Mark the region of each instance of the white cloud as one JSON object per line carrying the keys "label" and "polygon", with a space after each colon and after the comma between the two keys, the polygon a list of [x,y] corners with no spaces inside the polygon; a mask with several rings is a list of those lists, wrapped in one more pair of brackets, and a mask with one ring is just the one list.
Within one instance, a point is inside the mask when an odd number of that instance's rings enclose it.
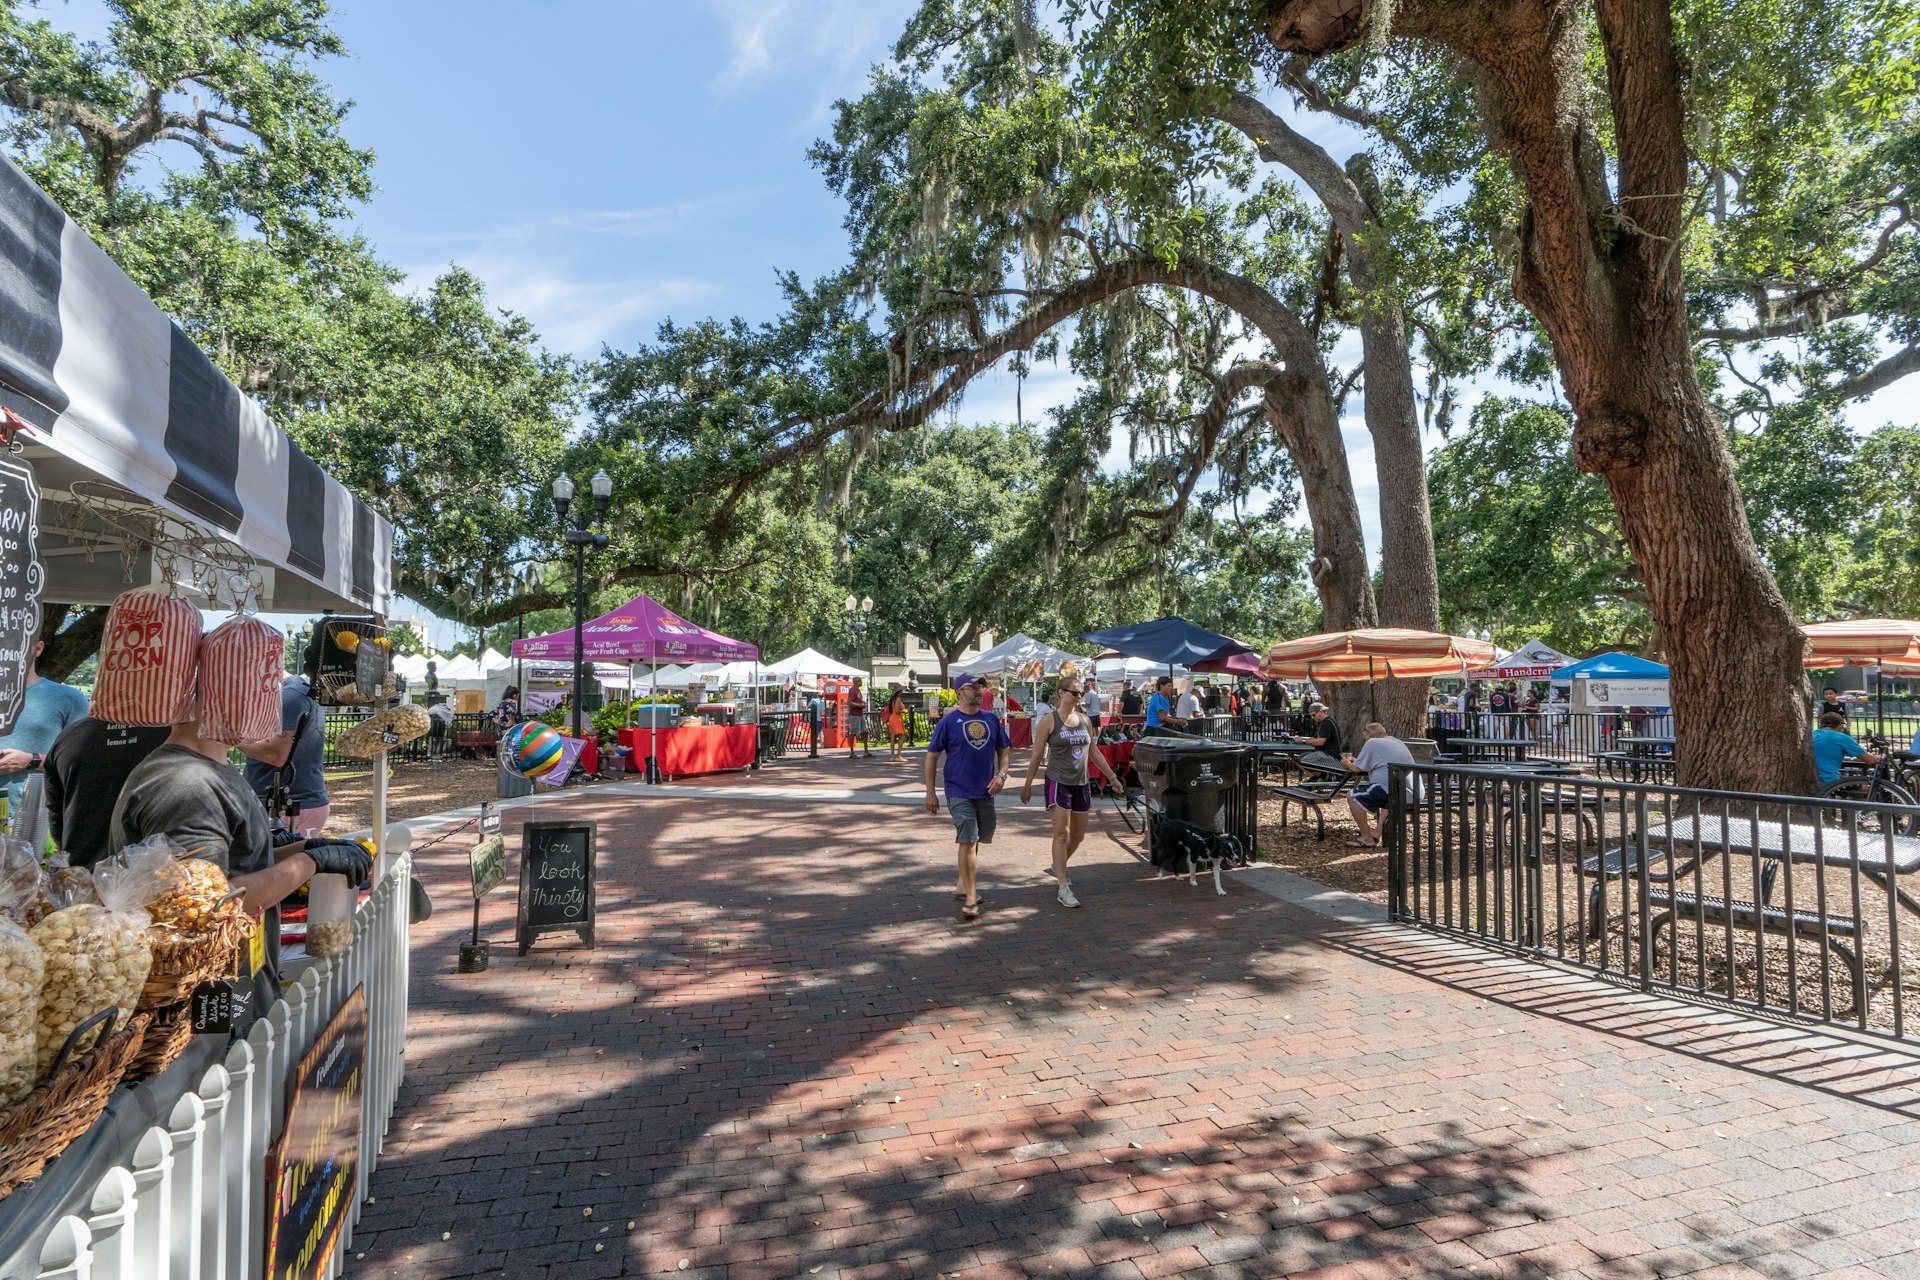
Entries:
{"label": "white cloud", "polygon": [[[656,279],[614,278],[562,258],[546,258],[520,253],[501,254],[485,250],[458,256],[458,262],[486,283],[488,303],[528,317],[547,348],[587,357],[597,356],[603,343],[620,348],[651,336],[651,324],[676,310],[703,311],[726,292],[724,285],[694,277],[668,277]],[[409,288],[423,289],[447,267],[445,263],[405,268]]]}

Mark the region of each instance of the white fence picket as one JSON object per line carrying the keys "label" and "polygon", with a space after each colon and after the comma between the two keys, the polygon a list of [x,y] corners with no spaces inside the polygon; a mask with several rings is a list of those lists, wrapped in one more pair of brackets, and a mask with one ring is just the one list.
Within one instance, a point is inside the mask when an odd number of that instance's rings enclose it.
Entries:
{"label": "white fence picket", "polygon": [[125,1165],[109,1169],[96,1185],[86,1220],[70,1214],[51,1224],[30,1257],[37,1259],[33,1280],[262,1280],[265,1271],[266,1155],[284,1119],[292,1076],[308,1046],[358,985],[366,988],[368,1012],[359,1167],[354,1204],[346,1208],[349,1226],[327,1274],[337,1276],[391,1120],[404,1070],[406,1011],[410,987],[408,929],[410,857],[385,858],[387,873],[355,917],[355,941],[344,955],[309,966],[276,1003],[170,1111],[167,1128],[148,1128]]}

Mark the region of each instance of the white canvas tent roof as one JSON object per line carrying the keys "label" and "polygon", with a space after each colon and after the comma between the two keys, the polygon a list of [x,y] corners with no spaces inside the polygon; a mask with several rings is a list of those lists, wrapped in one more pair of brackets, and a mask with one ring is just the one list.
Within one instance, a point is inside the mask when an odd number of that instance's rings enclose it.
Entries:
{"label": "white canvas tent roof", "polygon": [[834,660],[810,648],[762,668],[764,674],[778,677],[795,676],[839,676],[843,677],[866,676],[867,672]]}
{"label": "white canvas tent roof", "polygon": [[[1133,657],[1117,657],[1098,660],[1095,665],[1095,675],[1097,680],[1118,682],[1127,679],[1138,681],[1169,672],[1167,665],[1143,658]],[[1189,668],[1175,665],[1170,672],[1176,679],[1193,675]]]}
{"label": "white canvas tent roof", "polygon": [[1062,650],[1021,633],[1016,633],[968,662],[952,664],[948,669],[951,676],[984,674],[991,675],[1010,675],[1018,672],[1034,661],[1039,661],[1045,671],[1055,672],[1066,662],[1085,664],[1086,657]]}
{"label": "white canvas tent roof", "polygon": [[1471,669],[1466,673],[1468,679],[1547,679],[1556,671],[1572,663],[1573,659],[1553,649],[1543,641],[1536,639],[1514,650],[1490,666]]}
{"label": "white canvas tent roof", "polygon": [[514,666],[514,660],[490,647],[480,654],[477,660],[477,664],[482,672],[488,674]]}

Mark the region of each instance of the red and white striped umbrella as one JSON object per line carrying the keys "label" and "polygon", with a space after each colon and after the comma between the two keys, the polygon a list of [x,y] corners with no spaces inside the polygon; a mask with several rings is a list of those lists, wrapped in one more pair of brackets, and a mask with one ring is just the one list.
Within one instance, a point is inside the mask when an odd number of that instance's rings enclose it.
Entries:
{"label": "red and white striped umbrella", "polygon": [[1317,683],[1394,678],[1416,678],[1459,675],[1464,667],[1486,666],[1497,658],[1496,647],[1487,641],[1409,629],[1377,628],[1328,633],[1277,643],[1269,648],[1261,672],[1266,678],[1311,680]]}
{"label": "red and white striped umbrella", "polygon": [[1809,642],[1803,665],[1810,669],[1827,669],[1849,666],[1906,669],[1920,666],[1920,622],[1890,619],[1854,619],[1811,624],[1801,627]]}

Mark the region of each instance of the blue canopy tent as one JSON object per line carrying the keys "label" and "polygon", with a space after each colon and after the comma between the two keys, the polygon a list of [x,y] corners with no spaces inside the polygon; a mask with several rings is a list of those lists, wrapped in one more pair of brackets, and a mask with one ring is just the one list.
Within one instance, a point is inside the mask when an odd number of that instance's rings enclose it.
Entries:
{"label": "blue canopy tent", "polygon": [[1253,653],[1252,647],[1177,617],[1170,616],[1147,622],[1083,633],[1081,638],[1128,655],[1166,664],[1193,667],[1205,662]]}
{"label": "blue canopy tent", "polygon": [[1614,653],[1605,653],[1556,669],[1549,678],[1553,684],[1570,684],[1575,677],[1624,680],[1657,680],[1668,679],[1670,675],[1668,667],[1633,655]]}

